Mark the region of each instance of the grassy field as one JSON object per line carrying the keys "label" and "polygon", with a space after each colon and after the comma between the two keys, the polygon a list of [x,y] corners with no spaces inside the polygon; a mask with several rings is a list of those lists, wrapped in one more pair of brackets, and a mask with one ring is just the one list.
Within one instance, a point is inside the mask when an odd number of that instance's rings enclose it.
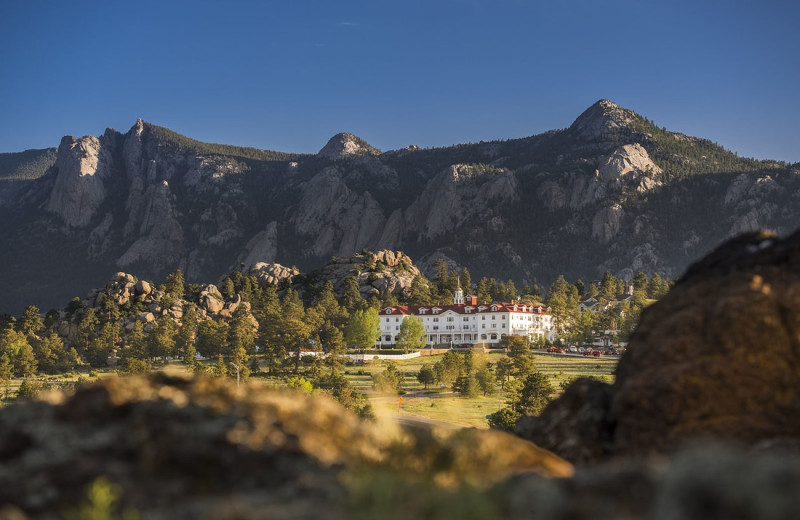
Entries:
{"label": "grassy field", "polygon": [[[426,389],[415,378],[423,365],[435,363],[440,359],[439,355],[396,361],[397,369],[405,375],[403,402],[398,401],[398,395],[377,394],[372,387],[372,375],[385,370],[389,361],[375,361],[363,366],[351,366],[346,369],[346,377],[355,387],[366,394],[378,415],[407,415],[464,426],[487,428],[486,416],[504,406],[505,395],[501,392],[493,395],[474,398],[460,397],[449,388],[443,388],[437,385]],[[547,375],[556,389],[561,392],[560,383],[581,376],[593,376],[611,383],[617,363],[616,359],[534,354],[537,369]],[[114,369],[108,368],[103,370],[88,370],[55,376],[44,376],[40,378],[52,383],[74,381],[81,375],[90,381],[100,377],[106,377],[114,373]],[[11,396],[15,396],[21,380],[15,378],[4,388],[0,388],[0,406],[2,406],[6,392]],[[497,353],[487,354],[487,362],[495,363],[505,355]],[[272,382],[278,387],[282,380],[262,377],[257,378],[268,384]],[[168,363],[174,368],[181,369],[186,368],[178,361]]]}
{"label": "grassy field", "polygon": [[[486,415],[493,413],[504,406],[505,396],[501,393],[494,395],[470,399],[458,396],[448,389],[434,388],[426,391],[416,379],[416,375],[424,364],[434,364],[441,356],[432,356],[396,361],[397,368],[405,377],[403,402],[399,404],[397,397],[377,394],[372,391],[372,374],[384,371],[389,361],[377,361],[361,367],[348,367],[346,374],[351,383],[369,396],[377,414],[395,414],[408,415],[465,426],[487,428]],[[593,376],[611,383],[617,363],[617,359],[570,356],[561,356],[546,354],[534,354],[538,370],[547,375],[559,393],[561,391],[560,383],[581,376]],[[491,352],[488,356],[488,362],[495,363],[505,355]]]}

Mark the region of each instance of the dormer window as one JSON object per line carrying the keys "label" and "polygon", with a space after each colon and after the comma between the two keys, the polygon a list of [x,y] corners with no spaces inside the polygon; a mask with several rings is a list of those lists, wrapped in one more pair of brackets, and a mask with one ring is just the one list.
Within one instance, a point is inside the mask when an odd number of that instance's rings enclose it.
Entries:
{"label": "dormer window", "polygon": [[385,313],[388,315],[392,314],[392,309],[386,309]]}
{"label": "dormer window", "polygon": [[492,311],[495,312],[499,309],[498,308],[496,305],[492,305],[491,308]]}
{"label": "dormer window", "polygon": [[433,314],[438,314],[441,309],[437,307],[434,307],[432,310]]}
{"label": "dormer window", "polygon": [[466,314],[467,313],[471,313],[471,312],[473,308],[468,306],[464,308]]}
{"label": "dormer window", "polygon": [[424,314],[426,313],[428,309],[426,308],[420,308],[419,311],[420,314]]}

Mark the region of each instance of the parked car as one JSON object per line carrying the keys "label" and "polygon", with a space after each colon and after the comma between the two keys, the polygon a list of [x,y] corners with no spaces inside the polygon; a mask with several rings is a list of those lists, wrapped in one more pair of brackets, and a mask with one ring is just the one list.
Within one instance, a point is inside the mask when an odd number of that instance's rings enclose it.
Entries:
{"label": "parked car", "polygon": [[573,345],[574,346],[570,346],[568,350],[569,350],[570,353],[577,353],[578,351],[577,347]]}
{"label": "parked car", "polygon": [[579,347],[578,350],[578,352],[582,354],[585,353],[586,349],[583,347]]}

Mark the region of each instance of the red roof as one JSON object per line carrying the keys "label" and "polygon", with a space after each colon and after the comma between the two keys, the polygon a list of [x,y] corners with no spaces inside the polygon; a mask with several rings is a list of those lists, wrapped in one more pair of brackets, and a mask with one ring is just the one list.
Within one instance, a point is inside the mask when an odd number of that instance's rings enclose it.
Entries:
{"label": "red roof", "polygon": [[[490,304],[467,305],[465,304],[451,305],[434,305],[412,306],[400,305],[381,309],[380,315],[391,315],[404,316],[411,315],[420,316],[441,315],[448,311],[451,311],[457,314],[478,314],[498,312],[513,312],[531,314],[538,314],[542,315],[547,314],[545,306],[539,305],[536,306],[503,302],[494,302]],[[438,309],[438,313],[433,311]],[[419,312],[422,310],[426,312]]]}

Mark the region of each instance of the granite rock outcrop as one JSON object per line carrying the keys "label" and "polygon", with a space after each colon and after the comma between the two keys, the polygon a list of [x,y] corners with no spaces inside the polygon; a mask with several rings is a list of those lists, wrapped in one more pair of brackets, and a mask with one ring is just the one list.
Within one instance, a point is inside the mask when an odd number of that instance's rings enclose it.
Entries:
{"label": "granite rock outcrop", "polygon": [[733,238],[690,267],[665,297],[643,311],[641,319],[618,366],[614,385],[584,381],[574,383],[537,418],[524,418],[517,426],[518,433],[574,462],[595,463],[606,458],[663,456],[685,445],[707,439],[753,447],[800,442],[800,320],[794,310],[800,305],[800,232],[783,239],[763,231]]}

